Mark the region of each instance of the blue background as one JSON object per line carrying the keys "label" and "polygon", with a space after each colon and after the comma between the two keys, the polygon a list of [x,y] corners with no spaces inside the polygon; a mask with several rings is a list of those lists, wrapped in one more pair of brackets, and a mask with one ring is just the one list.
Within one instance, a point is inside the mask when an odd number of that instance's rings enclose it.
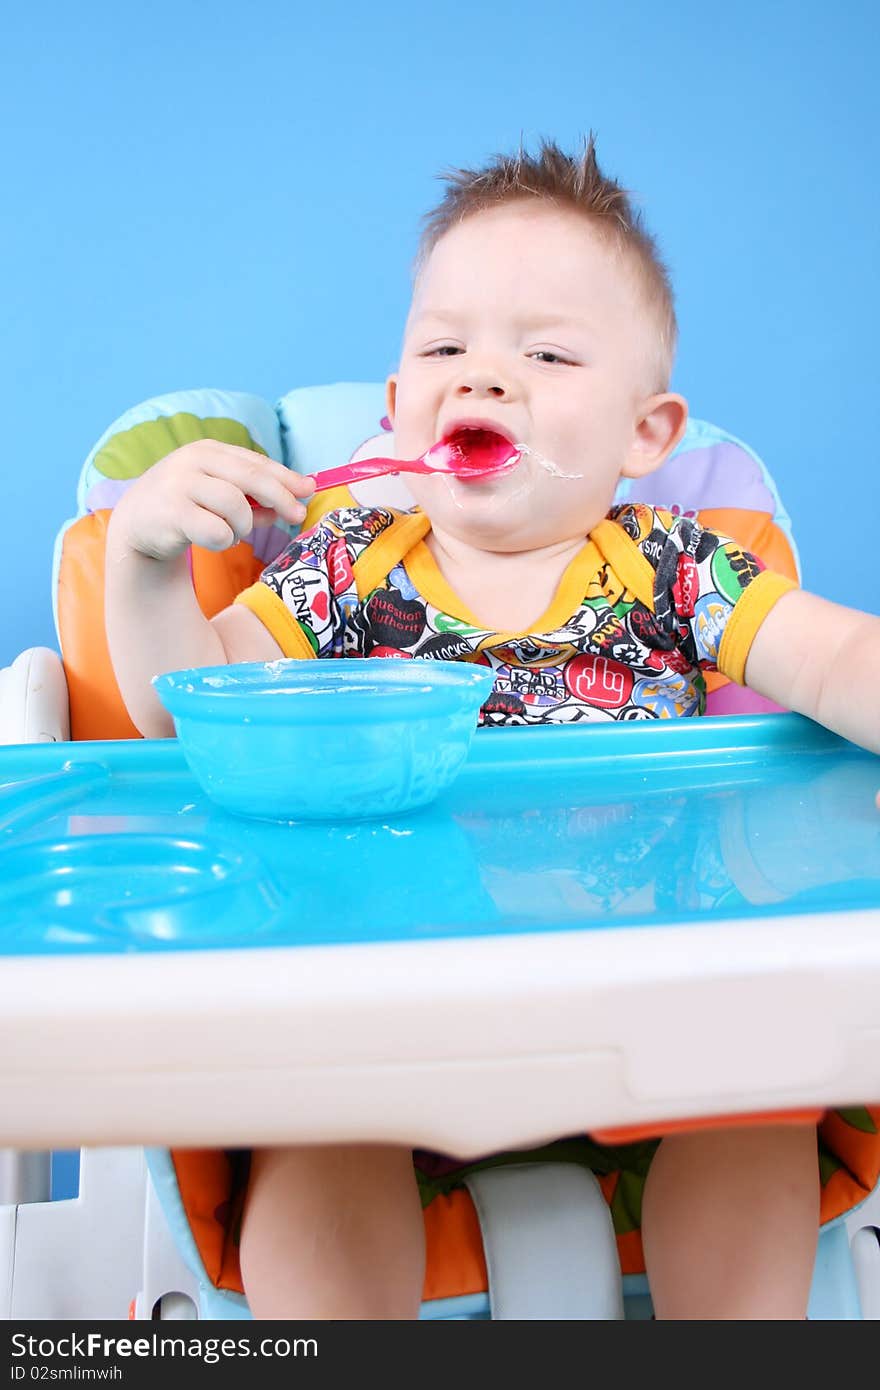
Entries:
{"label": "blue background", "polygon": [[674,385],[689,397],[692,410],[748,440],[773,470],[800,543],[807,585],[836,600],[880,611],[876,526],[878,326],[878,8],[870,3],[675,3],[445,3],[430,7],[390,0],[369,13],[337,0],[307,6],[278,0],[206,4],[153,0],[148,6],[33,4],[4,19],[0,45],[0,118],[3,188],[0,234],[0,379],[7,520],[2,550],[1,665],[30,644],[55,645],[50,596],[51,550],[56,530],[73,509],[77,470],[113,417],[145,397],[180,388],[215,385],[275,398],[295,385],[382,378],[395,364],[420,216],[443,192],[434,174],[548,136],[571,148],[592,126],[604,169],[636,192],[674,274],[682,340]]}

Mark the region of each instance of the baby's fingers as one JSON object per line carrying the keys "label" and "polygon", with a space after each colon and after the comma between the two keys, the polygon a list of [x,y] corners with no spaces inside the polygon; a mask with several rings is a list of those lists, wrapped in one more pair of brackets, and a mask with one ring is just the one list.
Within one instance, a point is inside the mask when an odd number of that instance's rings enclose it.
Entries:
{"label": "baby's fingers", "polygon": [[[314,479],[294,472],[275,460],[261,458],[250,451],[240,450],[233,454],[231,451],[211,459],[205,475],[221,478],[239,487],[251,507],[265,510],[292,524],[299,524],[305,516],[305,508],[299,498],[310,499],[315,489]],[[263,515],[260,520],[269,519]]]}
{"label": "baby's fingers", "polygon": [[274,506],[261,503],[249,493],[245,499],[252,511],[252,525],[259,526],[270,524],[278,517],[295,525],[303,521],[306,515],[306,507],[294,499],[289,501],[282,499]]}
{"label": "baby's fingers", "polygon": [[211,441],[199,441],[185,448],[197,451],[200,465],[205,471],[234,480],[246,479],[247,485],[244,491],[251,492],[250,481],[254,478],[276,477],[287,490],[297,497],[310,497],[314,490],[314,479],[296,472],[278,461],[241,446]]}
{"label": "baby's fingers", "polygon": [[284,469],[286,478],[267,471],[264,476],[254,475],[247,481],[245,497],[249,505],[264,514],[257,519],[263,521],[269,519],[266,514],[275,515],[292,524],[299,524],[306,516],[306,507],[299,497],[310,497],[314,489],[313,481]]}
{"label": "baby's fingers", "polygon": [[201,474],[194,479],[190,490],[189,499],[195,509],[187,512],[188,534],[191,542],[213,550],[223,550],[249,534],[254,524],[253,512],[241,488],[235,484],[207,474]]}
{"label": "baby's fingers", "polygon": [[231,547],[237,539],[234,529],[226,519],[211,509],[203,507],[192,501],[187,501],[182,507],[179,521],[180,531],[188,543],[212,551],[220,552]]}

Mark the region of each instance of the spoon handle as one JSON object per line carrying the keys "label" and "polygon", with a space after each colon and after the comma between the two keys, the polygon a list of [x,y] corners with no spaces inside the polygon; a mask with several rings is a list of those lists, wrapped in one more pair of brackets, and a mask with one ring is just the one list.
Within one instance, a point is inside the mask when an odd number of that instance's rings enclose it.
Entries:
{"label": "spoon handle", "polygon": [[308,475],[316,482],[316,493],[349,483],[378,476],[404,472],[425,472],[432,471],[419,460],[406,460],[383,458],[371,458],[347,464],[315,474]]}

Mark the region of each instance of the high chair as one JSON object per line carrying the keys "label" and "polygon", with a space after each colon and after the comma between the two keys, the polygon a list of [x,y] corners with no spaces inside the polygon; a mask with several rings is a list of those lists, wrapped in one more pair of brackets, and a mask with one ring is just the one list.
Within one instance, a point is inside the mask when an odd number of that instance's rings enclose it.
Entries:
{"label": "high chair", "polygon": [[[30,1152],[6,1150],[0,1167],[0,1312],[7,1317],[247,1317],[227,1209],[241,1198],[237,1153],[205,1148],[86,1147],[82,1150],[79,1195],[50,1202],[43,1124]],[[104,543],[110,510],[134,477],[185,442],[204,436],[244,445],[310,474],[353,458],[392,453],[380,384],[349,383],[292,390],[274,408],[254,395],[207,390],[176,393],[145,402],[122,416],[103,434],[81,470],[75,515],[58,536],[53,567],[53,602],[61,654],[31,648],[0,674],[0,743],[23,745],[137,738],[113,679],[103,626]],[[443,1164],[427,1159],[424,1178],[429,1261],[422,1315],[427,1318],[637,1318],[651,1315],[640,1245],[624,1193],[634,1174],[610,1171],[598,1181],[563,1142],[480,1167],[452,1185]],[[798,561],[788,517],[765,465],[743,443],[713,425],[692,420],[681,446],[656,475],[621,487],[619,496],[697,515],[706,525],[733,536],[771,567],[797,578]],[[825,1153],[823,1221],[810,1310],[811,1317],[880,1317],[879,1108],[826,1113],[822,1131],[835,1156]],[[192,578],[203,609],[209,616],[233,600],[283,548],[292,532],[278,525],[260,530],[222,555],[192,549]],[[402,478],[384,478],[315,496],[306,526],[333,508],[355,502],[407,507],[412,501]],[[712,675],[708,678],[707,714],[762,714],[776,707]],[[607,1138],[619,1144],[638,1137],[638,1127]],[[0,797],[9,779],[0,753]],[[13,1123],[0,1132],[7,1140],[23,1131]],[[644,1124],[641,1133],[660,1134],[664,1126]]]}

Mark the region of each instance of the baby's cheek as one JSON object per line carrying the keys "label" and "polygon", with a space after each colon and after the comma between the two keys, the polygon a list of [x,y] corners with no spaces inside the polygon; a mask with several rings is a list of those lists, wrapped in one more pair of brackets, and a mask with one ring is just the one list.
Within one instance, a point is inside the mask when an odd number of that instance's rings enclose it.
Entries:
{"label": "baby's cheek", "polygon": [[425,512],[429,513],[443,503],[444,499],[448,501],[448,490],[443,479],[439,477],[425,477],[421,475],[407,473],[401,475],[416,504]]}

